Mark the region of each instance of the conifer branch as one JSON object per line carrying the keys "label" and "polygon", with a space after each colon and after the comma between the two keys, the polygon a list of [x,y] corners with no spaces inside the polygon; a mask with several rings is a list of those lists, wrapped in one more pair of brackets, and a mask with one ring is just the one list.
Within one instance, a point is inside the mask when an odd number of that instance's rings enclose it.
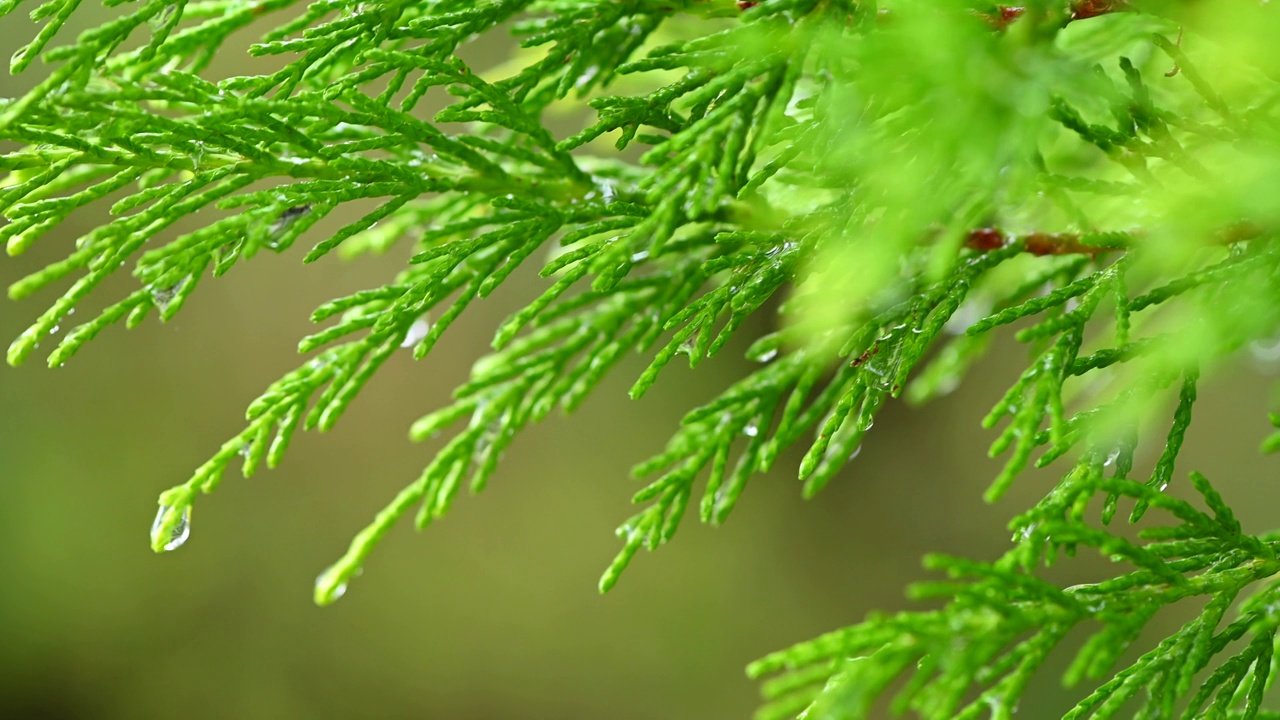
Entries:
{"label": "conifer branch", "polygon": [[[837,0],[487,0],[322,0],[297,8],[291,0],[108,3],[118,15],[68,41],[64,34],[77,0],[49,0],[31,13],[43,25],[11,61],[12,73],[51,66],[24,96],[0,100],[0,235],[12,257],[53,238],[75,211],[104,207],[111,216],[75,240],[66,257],[11,284],[11,299],[62,290],[8,349],[9,364],[22,364],[127,264],[138,285],[62,335],[47,360],[61,366],[110,325],[172,320],[200,284],[265,251],[285,253],[305,239],[304,264],[334,253],[403,252],[408,262],[390,281],[321,304],[311,318],[324,325],[298,343],[303,360],[247,406],[246,425],[185,481],[162,493],[151,546],[170,551],[187,539],[195,498],[214,490],[234,463],[245,478],[282,462],[297,430],[331,430],[388,358],[403,347],[425,358],[464,311],[530,262],[540,265],[544,293],[505,320],[451,404],[428,412],[410,430],[415,442],[448,433],[422,473],[395,496],[315,583],[316,603],[336,601],[391,528],[411,514],[420,529],[444,515],[463,489],[482,491],[520,431],[559,408],[571,413],[631,351],[649,359],[630,391],[640,400],[679,355],[696,368],[725,349],[753,315],[768,313],[777,323],[745,353],[760,366],[684,417],[664,450],[636,466],[639,511],[618,528],[623,547],[599,582],[607,592],[637,554],[672,540],[695,497],[699,521],[725,523],[754,475],[781,466],[795,447],[801,492],[809,498],[841,476],[889,402],[922,402],[952,390],[1008,324],[1030,361],[982,423],[998,432],[989,452],[1007,459],[985,496],[999,501],[1028,466],[1067,465],[1065,476],[1037,505],[1012,520],[1015,547],[993,562],[932,556],[927,565],[950,576],[913,592],[944,607],[873,618],[761,659],[749,672],[766,680],[764,717],[860,718],[892,691],[894,709],[932,720],[1011,716],[1030,679],[1072,632],[1090,635],[1066,679],[1083,690],[1068,718],[1107,718],[1140,704],[1139,717],[1268,717],[1260,703],[1274,676],[1276,533],[1247,534],[1205,477],[1190,472],[1196,505],[1168,493],[1205,373],[1280,328],[1280,252],[1271,190],[1280,174],[1273,76],[1204,49],[1194,16],[1146,3],[1076,0],[1021,7]],[[1084,546],[1126,566],[1096,582],[1060,588],[1039,571]],[[234,32],[262,31],[249,54],[279,61],[264,73],[212,78],[209,63]],[[1204,603],[1199,616],[1116,671],[1156,611],[1187,600]],[[464,43],[510,26],[523,52],[500,68],[476,68],[459,57]],[[569,132],[546,121],[562,100],[586,104],[595,115]],[[1150,472],[1135,467],[1155,428],[1163,441]],[[1261,19],[1244,8],[1232,31],[1249,38]],[[1109,526],[1123,504],[1138,536]],[[1157,49],[1180,70],[1174,78],[1148,60]],[[20,0],[0,1],[2,37]],[[452,100],[428,117],[438,87]],[[317,238],[324,219],[342,219],[339,229]],[[1173,406],[1167,429],[1155,409]],[[1261,449],[1280,449],[1279,431]]]}

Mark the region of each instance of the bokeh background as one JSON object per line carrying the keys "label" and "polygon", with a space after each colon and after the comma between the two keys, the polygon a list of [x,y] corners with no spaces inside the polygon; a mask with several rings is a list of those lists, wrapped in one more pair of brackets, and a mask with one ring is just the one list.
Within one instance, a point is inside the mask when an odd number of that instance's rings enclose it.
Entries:
{"label": "bokeh background", "polygon": [[[270,382],[302,361],[294,351],[312,309],[326,299],[387,281],[408,254],[300,265],[309,234],[291,253],[261,256],[199,289],[175,321],[107,330],[64,368],[0,368],[0,718],[64,720],[415,718],[616,718],[620,720],[749,717],[759,692],[742,669],[760,655],[860,619],[870,610],[907,608],[903,587],[928,575],[918,568],[922,554],[938,550],[990,560],[1009,546],[1006,520],[1045,493],[1056,471],[1028,474],[996,507],[982,504],[980,493],[998,469],[977,422],[1024,366],[1026,351],[1005,341],[955,394],[920,410],[889,403],[856,461],[814,502],[800,500],[793,452],[774,474],[756,477],[726,527],[711,531],[689,518],[674,542],[654,554],[641,553],[611,595],[599,597],[595,582],[619,546],[611,530],[631,512],[629,466],[660,450],[683,412],[751,369],[740,355],[750,337],[768,329],[768,317],[743,330],[734,348],[693,371],[674,363],[643,402],[629,401],[625,391],[646,363],[638,356],[621,365],[574,417],[556,417],[518,438],[482,497],[461,497],[448,517],[420,535],[403,526],[389,536],[341,601],[323,610],[310,604],[312,580],[400,487],[413,479],[435,448],[406,440],[410,421],[442,405],[486,347],[497,322],[546,286],[531,270],[471,308],[425,361],[396,356],[375,378],[332,433],[298,435],[282,467],[247,481],[230,472],[217,493],[196,503],[191,538],[179,552],[154,556],[146,543],[158,491],[181,481],[241,426],[244,406]],[[1276,362],[1263,351],[1219,368],[1206,379],[1178,475],[1194,467],[1213,477],[1250,531],[1280,525],[1275,461],[1258,457]],[[26,256],[0,259],[0,286],[60,258],[96,218],[88,215],[50,235]],[[1055,717],[1079,693],[1063,691],[1051,671],[1040,676],[1022,708],[1027,717]],[[15,338],[55,296],[48,291],[20,303],[0,303],[0,338]],[[0,20],[0,57],[5,57],[33,34],[24,17]],[[1083,557],[1054,571],[1067,583],[1097,578],[1108,569],[1099,558]],[[82,315],[123,294],[133,281],[121,276],[104,286]],[[34,81],[2,75],[0,96],[15,96]],[[475,52],[499,62],[508,46],[500,40]],[[1151,637],[1179,622],[1177,611],[1161,615]],[[84,12],[68,28],[73,33],[95,21]],[[234,45],[223,55],[239,63]]]}

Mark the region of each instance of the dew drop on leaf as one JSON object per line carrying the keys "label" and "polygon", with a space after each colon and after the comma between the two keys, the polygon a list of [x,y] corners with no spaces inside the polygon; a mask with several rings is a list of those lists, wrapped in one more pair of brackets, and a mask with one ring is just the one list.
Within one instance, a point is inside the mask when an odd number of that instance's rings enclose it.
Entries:
{"label": "dew drop on leaf", "polygon": [[175,524],[166,532],[166,526],[169,516],[174,508],[164,505],[160,505],[151,529],[152,546],[162,546],[164,551],[172,551],[183,545],[190,535],[190,520],[191,510],[189,506],[183,509]]}
{"label": "dew drop on leaf", "polygon": [[402,348],[410,348],[426,337],[430,330],[430,322],[425,318],[418,318],[409,328],[403,341],[400,346]]}
{"label": "dew drop on leaf", "polygon": [[347,590],[349,578],[358,577],[363,574],[363,568],[357,567],[352,571],[343,570],[341,561],[329,567],[318,576],[315,582],[314,601],[321,606],[327,605],[343,597]]}
{"label": "dew drop on leaf", "polygon": [[345,579],[340,579],[340,570],[338,565],[334,565],[325,569],[316,579],[315,583],[314,600],[319,605],[327,605],[343,597],[349,585]]}

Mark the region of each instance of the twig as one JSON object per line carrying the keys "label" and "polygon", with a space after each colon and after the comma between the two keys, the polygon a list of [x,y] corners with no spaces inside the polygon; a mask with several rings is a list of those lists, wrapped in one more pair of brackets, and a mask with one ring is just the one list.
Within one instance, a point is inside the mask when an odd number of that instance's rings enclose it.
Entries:
{"label": "twig", "polygon": [[[1014,241],[1022,242],[1024,252],[1039,256],[1075,254],[1097,255],[1110,252],[1131,250],[1131,240],[1141,236],[1141,231],[1079,233],[1058,233],[1032,232],[1015,236],[996,228],[981,228],[969,231],[965,241],[965,247],[985,252],[1002,248]],[[1213,238],[1215,244],[1229,244],[1255,239],[1262,234],[1263,230],[1254,224],[1241,222],[1227,227]]]}
{"label": "twig", "polygon": [[[1071,4],[1071,13],[1067,20],[1069,22],[1087,19],[1114,12],[1124,11],[1128,9],[1128,0],[1077,0]],[[996,16],[985,16],[992,25],[998,29],[1003,29],[1023,15],[1026,7],[1018,6],[998,6]]]}

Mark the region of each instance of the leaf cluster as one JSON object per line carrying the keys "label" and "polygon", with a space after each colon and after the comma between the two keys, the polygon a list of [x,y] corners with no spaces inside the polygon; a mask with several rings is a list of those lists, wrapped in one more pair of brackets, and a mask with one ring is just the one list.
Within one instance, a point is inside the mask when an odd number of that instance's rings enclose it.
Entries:
{"label": "leaf cluster", "polygon": [[[11,299],[64,288],[7,352],[15,366],[68,324],[47,362],[58,367],[109,326],[172,319],[204,278],[221,276],[263,250],[281,254],[306,241],[306,264],[332,253],[402,252],[408,261],[391,281],[322,304],[311,318],[323,326],[298,344],[304,360],[249,404],[245,428],[161,499],[152,548],[173,549],[199,494],[213,491],[234,462],[245,478],[282,462],[295,432],[331,429],[382,365],[403,347],[425,358],[465,310],[529,263],[539,264],[544,292],[505,320],[451,403],[420,418],[409,431],[416,442],[449,433],[420,475],[402,489],[316,582],[316,603],[336,601],[388,531],[410,513],[419,529],[445,514],[464,487],[480,492],[521,430],[558,409],[571,413],[629,352],[650,359],[630,391],[639,400],[678,356],[694,368],[723,351],[754,315],[773,322],[745,353],[760,366],[684,417],[664,450],[636,466],[639,511],[618,528],[623,547],[599,583],[607,592],[638,553],[672,540],[695,497],[701,522],[725,523],[752,477],[787,463],[794,447],[801,492],[812,497],[840,475],[890,401],[923,402],[952,390],[1008,325],[1030,361],[983,422],[998,431],[990,454],[1008,458],[985,496],[996,502],[1030,465],[1071,468],[1038,505],[1013,519],[1014,548],[992,563],[933,556],[927,564],[951,578],[915,589],[940,609],[880,616],[769,656],[750,668],[766,680],[764,717],[863,718],[888,694],[894,710],[929,718],[1010,717],[1033,674],[1072,632],[1088,634],[1067,675],[1068,684],[1096,683],[1067,717],[1269,717],[1260,700],[1274,677],[1276,537],[1246,533],[1203,475],[1190,475],[1205,511],[1168,493],[1203,374],[1280,327],[1280,255],[1273,191],[1280,179],[1275,52],[1262,52],[1274,22],[1250,9],[1215,14],[1157,3],[1051,1],[1023,9],[979,3],[855,3],[844,0],[538,0],[321,0],[299,8],[289,0],[107,2],[118,16],[57,46],[78,0],[49,0],[30,13],[43,26],[10,64],[19,73],[39,57],[54,67],[28,93],[0,104],[1,235],[17,257],[79,212],[107,211],[64,258],[12,284]],[[1060,588],[1039,571],[1084,546],[1131,567],[1097,583]],[[1185,600],[1205,603],[1197,618],[1107,678],[1159,609]],[[270,72],[213,78],[213,56],[251,24],[263,31],[248,53],[273,64]],[[520,46],[510,64],[480,69],[463,59],[472,37],[511,30]],[[70,314],[128,265],[138,288],[71,327]],[[1175,406],[1154,468],[1140,476],[1134,462],[1166,404]],[[1123,503],[1133,524],[1155,509],[1174,523],[1129,533],[1110,525]],[[569,132],[549,119],[577,102],[595,113]],[[0,28],[12,28],[19,0],[0,1]],[[1239,56],[1212,43],[1223,35],[1247,50]]]}

